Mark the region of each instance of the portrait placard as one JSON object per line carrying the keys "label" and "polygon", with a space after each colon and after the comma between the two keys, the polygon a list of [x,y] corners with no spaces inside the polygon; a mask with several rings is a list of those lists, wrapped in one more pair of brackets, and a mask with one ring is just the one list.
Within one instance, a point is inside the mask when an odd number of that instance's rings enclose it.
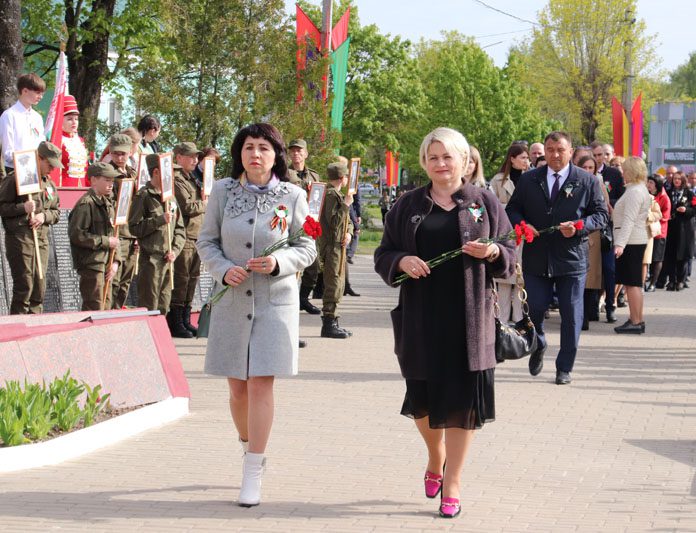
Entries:
{"label": "portrait placard", "polygon": [[147,184],[150,180],[150,175],[147,166],[146,160],[147,154],[142,153],[139,157],[137,176],[137,190],[138,190]]}
{"label": "portrait placard", "polygon": [[173,154],[170,152],[159,155],[159,166],[161,177],[161,200],[164,202],[170,199],[174,196],[173,187],[174,182],[173,169]]}
{"label": "portrait placard", "polygon": [[17,151],[13,153],[17,194],[19,196],[29,194],[41,192],[40,180],[38,152],[35,150],[26,150],[24,151]]}
{"label": "portrait placard", "polygon": [[215,161],[215,157],[207,157],[203,159],[203,192],[204,198],[209,197],[213,187],[214,181]]}
{"label": "portrait placard", "polygon": [[349,175],[349,179],[347,189],[347,194],[353,194],[357,193],[358,189],[358,181],[360,169],[360,158],[351,158],[350,162]]}
{"label": "portrait placard", "polygon": [[323,206],[325,196],[326,184],[319,182],[312,182],[311,186],[310,186],[308,203],[309,207],[308,215],[315,219],[317,221],[319,221]]}
{"label": "portrait placard", "polygon": [[128,223],[128,219],[129,211],[134,192],[135,182],[133,179],[125,179],[120,181],[120,187],[115,210],[115,215],[114,226],[124,225]]}

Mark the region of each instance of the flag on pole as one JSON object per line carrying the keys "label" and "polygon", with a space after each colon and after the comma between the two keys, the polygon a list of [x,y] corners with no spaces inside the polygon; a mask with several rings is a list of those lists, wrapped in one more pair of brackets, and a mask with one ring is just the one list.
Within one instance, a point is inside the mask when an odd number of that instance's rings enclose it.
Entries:
{"label": "flag on pole", "polygon": [[331,117],[331,124],[332,128],[338,131],[342,131],[343,114],[344,110],[346,81],[347,75],[347,67],[349,51],[350,38],[347,38],[332,55],[331,71],[333,82],[333,90],[334,96],[332,104]]}
{"label": "flag on pole", "polygon": [[321,33],[318,29],[301,8],[298,3],[296,6],[296,17],[297,63],[298,92],[296,97],[297,102],[301,101],[303,97],[303,92],[301,84],[301,72],[306,68],[307,60],[319,55],[321,48]]}
{"label": "flag on pole", "polygon": [[631,150],[631,155],[639,157],[642,157],[643,147],[643,113],[641,108],[642,98],[642,92],[636,99],[633,104],[631,112],[632,126],[632,130],[631,141],[632,145]]}
{"label": "flag on pole", "polygon": [[332,43],[332,48],[335,52],[341,46],[348,37],[348,26],[350,15],[350,6],[344,14],[332,29],[331,39]]}
{"label": "flag on pole", "polygon": [[[60,51],[56,70],[56,80],[54,93],[45,124],[45,136],[53,144],[59,148],[62,148],[62,133],[65,95],[68,94],[68,73],[65,55],[63,51]],[[53,169],[50,174],[51,179],[60,186],[62,186],[62,174],[60,169]]]}
{"label": "flag on pole", "polygon": [[387,150],[385,154],[386,178],[386,183],[388,187],[396,186],[400,186],[400,171],[399,154],[391,151]]}
{"label": "flag on pole", "polygon": [[613,136],[614,147],[616,155],[626,157],[629,155],[628,136],[628,122],[626,114],[622,104],[614,97],[612,97],[612,114]]}

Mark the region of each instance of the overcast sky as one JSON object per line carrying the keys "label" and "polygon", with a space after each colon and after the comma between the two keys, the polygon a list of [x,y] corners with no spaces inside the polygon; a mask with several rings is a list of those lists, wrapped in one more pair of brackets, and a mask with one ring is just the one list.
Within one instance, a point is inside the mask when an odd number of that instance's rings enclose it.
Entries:
{"label": "overcast sky", "polygon": [[[473,0],[357,0],[361,25],[376,24],[382,32],[397,35],[416,41],[423,37],[427,39],[438,39],[442,30],[457,30],[464,34],[476,37],[481,46],[491,55],[498,66],[504,65],[509,47],[517,40],[529,35],[531,24],[520,21],[488,8]],[[638,17],[646,20],[648,33],[655,37],[657,54],[662,58],[661,68],[671,70],[687,60],[690,51],[696,50],[696,42],[692,37],[693,25],[696,20],[696,0],[638,0]],[[537,12],[547,4],[546,0],[485,0],[486,4],[524,19],[535,21]],[[294,0],[285,0],[290,13],[294,10]],[[592,5],[599,6],[604,3],[599,0]],[[312,0],[318,6],[321,0]]]}

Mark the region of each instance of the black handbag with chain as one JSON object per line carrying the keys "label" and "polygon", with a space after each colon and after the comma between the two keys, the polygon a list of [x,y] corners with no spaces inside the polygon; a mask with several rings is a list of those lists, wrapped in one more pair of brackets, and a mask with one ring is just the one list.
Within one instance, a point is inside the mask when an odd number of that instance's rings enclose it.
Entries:
{"label": "black handbag with chain", "polygon": [[507,360],[517,360],[531,355],[537,348],[538,340],[534,325],[529,316],[529,308],[527,302],[527,296],[519,263],[516,263],[516,280],[517,296],[522,303],[523,315],[521,320],[512,325],[502,322],[499,317],[500,312],[497,299],[497,291],[493,289],[495,300],[494,306],[495,314],[495,354],[498,364]]}

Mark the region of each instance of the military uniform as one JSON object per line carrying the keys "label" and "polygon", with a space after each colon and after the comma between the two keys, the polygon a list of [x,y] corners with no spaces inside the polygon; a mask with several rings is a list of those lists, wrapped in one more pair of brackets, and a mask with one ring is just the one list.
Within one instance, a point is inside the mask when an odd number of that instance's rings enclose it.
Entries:
{"label": "military uniform", "polygon": [[[128,224],[119,225],[120,255],[122,260],[118,270],[111,281],[112,293],[112,307],[115,309],[121,309],[125,304],[131,283],[136,270],[137,254],[137,240],[131,233]],[[137,171],[130,166],[126,164],[126,173],[119,176],[114,182],[113,197],[112,201],[115,205],[120,193],[121,183],[123,179],[132,179],[137,180]],[[119,172],[123,172],[112,162],[110,164]]]}
{"label": "military uniform", "polygon": [[32,195],[35,205],[35,214],[44,213],[45,222],[36,231],[43,274],[43,279],[39,279],[36,263],[36,250],[32,231],[28,221],[29,217],[25,211],[24,204],[28,199],[27,195],[17,196],[14,172],[10,172],[0,183],[0,214],[5,232],[6,253],[13,280],[13,293],[10,314],[42,313],[46,284],[46,274],[48,263],[49,242],[48,238],[49,226],[58,222],[60,215],[58,194],[54,183],[47,175],[40,178],[41,192]]}
{"label": "military uniform", "polygon": [[[169,270],[175,265],[165,261],[164,257],[169,248],[167,242],[170,236],[170,232],[164,218],[165,204],[161,199],[161,193],[149,183],[138,191],[133,201],[129,216],[129,225],[131,233],[137,238],[140,246],[139,271],[137,285],[139,306],[152,310],[158,309],[163,315],[167,314],[171,297],[171,288],[169,278]],[[183,218],[174,198],[169,200],[174,212],[171,224],[171,250],[177,257],[183,248],[186,239]]]}
{"label": "military uniform", "polygon": [[[303,301],[306,301],[309,306],[313,307],[308,300],[310,293],[317,283],[320,272],[320,268],[319,257],[308,267],[304,271],[302,275],[300,291],[300,296],[301,310]],[[288,177],[290,182],[304,189],[308,194],[312,183],[321,181],[320,175],[316,171],[305,166],[304,171],[296,171],[290,167],[288,170]]]}
{"label": "military uniform", "polygon": [[[111,291],[107,290],[104,306],[102,308],[106,272],[111,252],[110,239],[116,233],[112,224],[115,215],[113,203],[109,197],[97,195],[94,189],[90,189],[78,201],[69,216],[68,234],[70,239],[73,264],[80,277],[80,291],[82,298],[82,310],[105,310],[111,308]],[[114,261],[120,261],[120,252],[118,246],[114,249]]]}
{"label": "military uniform", "polygon": [[188,308],[189,312],[200,275],[201,262],[196,249],[196,245],[206,208],[206,203],[203,199],[202,192],[193,175],[186,172],[181,168],[174,172],[175,184],[175,195],[182,214],[185,228],[186,240],[184,246],[175,263],[175,281],[172,296],[171,306]]}

